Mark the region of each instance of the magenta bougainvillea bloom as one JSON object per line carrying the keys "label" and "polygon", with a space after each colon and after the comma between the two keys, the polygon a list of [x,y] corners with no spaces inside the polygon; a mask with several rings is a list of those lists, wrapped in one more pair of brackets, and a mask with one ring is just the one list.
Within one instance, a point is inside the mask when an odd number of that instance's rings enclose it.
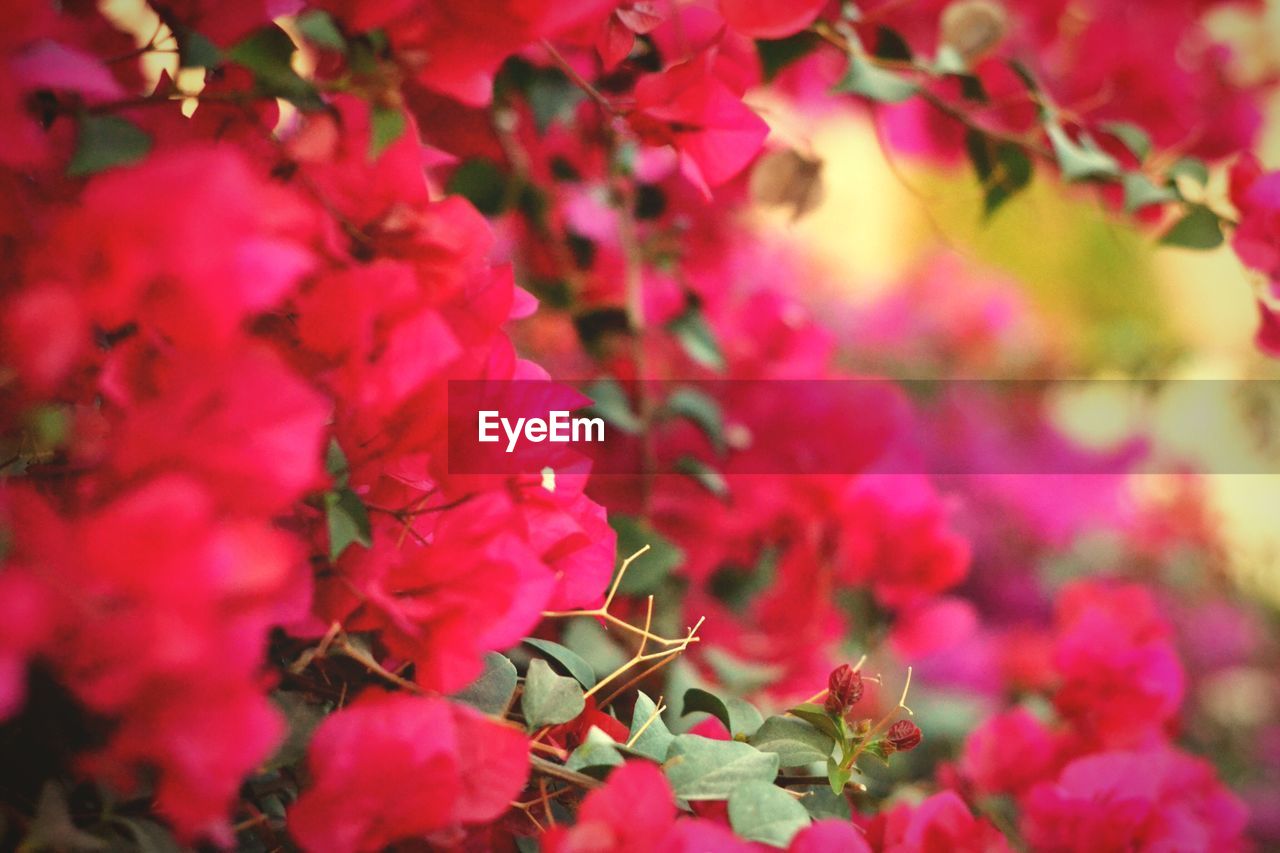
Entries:
{"label": "magenta bougainvillea bloom", "polygon": [[1020,793],[1032,784],[1053,775],[1057,764],[1057,739],[1049,728],[1025,708],[1018,707],[991,717],[968,736],[961,762],[962,773],[983,793]]}
{"label": "magenta bougainvillea bloom", "polygon": [[1060,711],[1104,744],[1127,745],[1140,744],[1159,737],[1160,730],[1178,711],[1185,690],[1185,676],[1172,643],[1171,629],[1159,613],[1149,591],[1136,585],[1116,586],[1082,581],[1063,590],[1058,597],[1058,633],[1055,641],[1054,662],[1062,680],[1053,700]]}
{"label": "magenta bougainvillea bloom", "polygon": [[[400,838],[428,836],[448,845],[464,825],[491,821],[503,812],[524,784],[528,763],[524,734],[513,727],[497,724],[470,708],[439,699],[389,694],[375,690],[326,720],[315,732],[307,757],[313,784],[291,811],[292,832],[307,849],[375,851]],[[401,784],[407,778],[430,778],[431,785],[414,786],[414,794],[405,797]]]}
{"label": "magenta bougainvillea bloom", "polygon": [[[1274,846],[1275,631],[1230,581],[1233,555],[1192,472],[1138,490],[1142,437],[1105,451],[1083,446],[1058,424],[1052,384],[1001,396],[947,380],[997,376],[1066,379],[1166,347],[1164,323],[1110,315],[1152,301],[1090,290],[1079,311],[926,234],[898,280],[878,282],[806,250],[802,223],[860,150],[827,155],[826,128],[851,124],[880,144],[890,167],[900,153],[969,172],[976,214],[1005,218],[989,239],[1035,253],[1076,225],[1043,224],[1012,202],[1027,187],[1100,201],[1101,213],[1188,249],[1229,244],[1254,277],[1261,350],[1280,355],[1280,177],[1252,153],[1275,81],[1253,72],[1217,20],[1226,2],[695,0],[153,0],[130,4],[11,2],[0,36],[0,711],[0,848],[128,849],[137,846],[353,851],[410,848],[582,851],[1241,849]],[[549,463],[490,472],[458,436],[458,383],[505,389],[532,383],[608,432],[600,454],[549,453]],[[896,239],[910,231],[870,182],[856,213]],[[530,415],[521,434],[541,448],[560,441],[539,431]],[[870,785],[867,761],[891,763]]]}
{"label": "magenta bougainvillea bloom", "polygon": [[827,0],[806,0],[802,2],[787,2],[783,0],[767,0],[763,2],[746,2],[742,0],[720,0],[719,6],[726,23],[734,31],[753,38],[777,39],[792,35],[806,28],[828,4]]}
{"label": "magenta bougainvillea bloom", "polygon": [[760,151],[768,129],[763,120],[741,102],[739,94],[730,85],[716,77],[711,54],[705,54],[661,73],[645,76],[637,82],[635,92],[636,109],[629,120],[641,138],[653,144],[670,144],[680,154],[683,173],[695,183],[708,189],[724,183],[743,169]]}
{"label": "magenta bougainvillea bloom", "polygon": [[1056,781],[1042,783],[1029,792],[1024,822],[1027,838],[1037,849],[1104,848],[1157,848],[1168,845],[1183,845],[1196,849],[1241,849],[1245,812],[1239,800],[1224,789],[1207,763],[1164,747],[1152,750],[1107,752],[1083,758],[1066,766]]}
{"label": "magenta bougainvillea bloom", "polygon": [[1001,851],[1009,849],[1003,835],[986,819],[976,817],[960,797],[952,791],[945,791],[927,798],[916,806],[901,804],[871,820],[864,831],[872,850],[930,850]]}

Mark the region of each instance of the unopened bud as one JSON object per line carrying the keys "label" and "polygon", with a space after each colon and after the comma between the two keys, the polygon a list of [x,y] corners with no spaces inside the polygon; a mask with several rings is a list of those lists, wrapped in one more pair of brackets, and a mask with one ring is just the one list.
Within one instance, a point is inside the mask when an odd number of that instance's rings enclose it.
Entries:
{"label": "unopened bud", "polygon": [[904,752],[912,749],[919,745],[922,740],[922,732],[918,726],[909,720],[901,720],[890,727],[885,737],[885,744],[889,752]]}
{"label": "unopened bud", "polygon": [[967,63],[971,64],[992,51],[1004,38],[1008,29],[1008,16],[1003,6],[991,0],[958,0],[947,7],[940,20],[941,42],[956,51]]}
{"label": "unopened bud", "polygon": [[824,197],[824,187],[822,177],[823,161],[802,154],[792,149],[780,149],[769,153],[760,158],[751,175],[750,188],[754,200],[761,205],[790,208],[793,220],[798,219],[819,205]]}
{"label": "unopened bud", "polygon": [[828,682],[828,691],[825,703],[825,710],[834,715],[843,715],[859,701],[863,693],[863,685],[860,673],[847,664],[843,664],[831,672]]}

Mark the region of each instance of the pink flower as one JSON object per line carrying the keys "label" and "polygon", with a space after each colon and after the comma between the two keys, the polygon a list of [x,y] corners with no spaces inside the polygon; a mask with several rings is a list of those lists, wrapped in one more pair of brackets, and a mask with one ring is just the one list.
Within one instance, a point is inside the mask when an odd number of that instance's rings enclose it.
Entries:
{"label": "pink flower", "polygon": [[992,717],[968,735],[960,765],[961,772],[983,793],[1017,793],[1056,771],[1055,758],[1056,747],[1052,733],[1028,710],[1018,707]]}
{"label": "pink flower", "polygon": [[1009,850],[1003,835],[987,820],[975,817],[963,800],[954,792],[947,790],[929,797],[914,807],[906,804],[899,805],[874,817],[867,825],[867,839],[873,849],[887,853],[948,853],[953,850],[968,853],[992,853]]}
{"label": "pink flower", "polygon": [[579,810],[577,823],[570,829],[559,828],[543,835],[542,842],[548,853],[586,853],[590,851],[615,851],[619,853],[645,853],[663,848],[663,842],[674,827],[677,813],[672,793],[664,775],[657,766],[645,761],[632,761],[612,772],[606,785],[588,794]]}
{"label": "pink flower", "polygon": [[692,183],[706,191],[727,181],[743,169],[760,151],[769,128],[730,87],[716,78],[711,69],[712,55],[708,53],[663,72],[642,77],[635,86],[635,110],[630,117],[631,124],[644,140],[653,144],[673,146],[680,154],[682,170]]}
{"label": "pink flower", "polygon": [[426,839],[448,845],[464,825],[495,820],[524,786],[528,771],[527,745],[523,734],[514,727],[497,723],[468,707],[442,700],[370,689],[352,704],[328,717],[316,730],[307,753],[312,782],[289,812],[289,831],[305,849],[319,851],[372,851],[401,840]]}
{"label": "pink flower", "polygon": [[720,10],[730,28],[750,38],[777,39],[789,36],[806,28],[818,15],[827,4],[829,0],[804,0],[797,2],[790,0],[720,0]]}
{"label": "pink flower", "polygon": [[1246,153],[1233,167],[1231,173],[1231,196],[1242,217],[1232,239],[1232,245],[1242,261],[1249,267],[1258,271],[1272,281],[1280,280],[1280,172],[1264,173],[1256,157]]}
{"label": "pink flower", "polygon": [[0,720],[4,720],[22,707],[25,698],[27,662],[34,652],[47,642],[55,625],[53,609],[48,591],[30,571],[18,564],[8,564],[0,572],[0,618],[7,627],[0,641]]}
{"label": "pink flower", "polygon": [[123,478],[167,470],[197,473],[227,506],[242,511],[282,512],[310,491],[324,488],[328,479],[322,469],[326,428],[333,404],[310,387],[269,350],[258,345],[242,347],[233,357],[208,361],[176,358],[156,361],[149,386],[111,389],[136,398],[116,400],[123,412],[109,411],[116,419],[107,470]]}
{"label": "pink flower", "polygon": [[1186,681],[1170,636],[1170,628],[1159,614],[1149,591],[1138,585],[1112,585],[1096,582],[1078,582],[1061,590],[1057,604],[1057,635],[1053,660],[1062,680],[1053,701],[1061,713],[1108,744],[1121,745],[1138,744],[1155,735],[1178,712]]}
{"label": "pink flower", "polygon": [[193,144],[158,153],[136,167],[113,170],[93,178],[74,208],[62,219],[46,250],[32,257],[32,273],[73,286],[87,316],[104,330],[113,331],[137,322],[143,335],[159,334],[179,344],[207,349],[225,347],[249,316],[276,305],[314,264],[297,226],[306,222],[305,207],[287,190],[256,175],[242,155],[229,145]]}
{"label": "pink flower", "polygon": [[41,657],[89,710],[118,722],[105,746],[83,760],[84,769],[107,779],[123,792],[134,790],[142,767],[157,773],[156,804],[183,838],[208,837],[229,844],[226,817],[243,777],[267,757],[282,733],[282,721],[263,694],[262,655],[268,631],[275,625],[301,618],[309,602],[309,586],[296,544],[263,520],[225,515],[211,493],[188,475],[167,474],[144,482],[88,512],[66,518],[26,490],[13,493],[13,556],[3,575],[13,597],[6,602],[6,615],[15,620],[15,636],[7,641],[5,668],[13,669],[13,653]]}
{"label": "pink flower", "polygon": [[919,599],[945,591],[960,582],[968,572],[970,553],[967,541],[948,527],[948,505],[923,477],[912,475],[868,475],[856,479],[846,492],[841,509],[843,519],[842,544],[845,577],[850,582],[868,583],[880,603],[890,607],[901,608]]}
{"label": "pink flower", "polygon": [[0,346],[4,361],[15,369],[25,385],[35,393],[47,393],[54,390],[71,373],[77,362],[89,348],[91,339],[87,320],[73,290],[61,283],[45,282],[15,294],[0,322],[3,326],[3,341]]}
{"label": "pink flower", "polygon": [[560,3],[553,0],[503,0],[476,4],[456,3],[449,0],[322,0],[314,5],[328,10],[354,33],[384,30],[398,59],[424,86],[470,105],[484,106],[492,99],[493,75],[504,58],[541,39],[554,36],[585,21],[601,18],[613,4],[598,0],[579,3]]}
{"label": "pink flower", "polygon": [[1069,763],[1055,782],[1043,782],[1031,790],[1024,801],[1023,829],[1032,848],[1043,851],[1108,850],[1246,850],[1242,833],[1247,815],[1241,802],[1221,785],[1209,763],[1164,746],[1139,752],[1117,751],[1088,756]]}
{"label": "pink flower", "polygon": [[611,773],[605,785],[587,795],[578,812],[576,825],[568,828],[559,826],[543,834],[540,839],[544,849],[550,853],[645,853],[652,851],[673,851],[677,853],[734,853],[760,850],[760,846],[739,839],[725,826],[711,819],[678,817],[673,794],[661,768],[647,761],[631,761]]}
{"label": "pink flower", "polygon": [[861,830],[851,822],[837,819],[826,819],[816,821],[795,835],[788,848],[788,853],[826,853],[837,850],[847,853],[871,853],[872,850]]}

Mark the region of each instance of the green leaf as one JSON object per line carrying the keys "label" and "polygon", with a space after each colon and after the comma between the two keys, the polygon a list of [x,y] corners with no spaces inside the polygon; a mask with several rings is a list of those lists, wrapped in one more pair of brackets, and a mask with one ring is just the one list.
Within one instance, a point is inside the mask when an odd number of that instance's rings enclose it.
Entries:
{"label": "green leaf", "polygon": [[984,215],[990,217],[1008,200],[1030,184],[1033,172],[1033,164],[1025,152],[1016,144],[996,141],[978,131],[970,130],[966,136],[966,145],[973,168],[984,190]]}
{"label": "green leaf", "polygon": [[530,637],[524,639],[524,643],[538,650],[549,657],[563,668],[566,672],[577,680],[586,690],[595,686],[597,681],[593,668],[578,654],[565,646],[552,641]]}
{"label": "green leaf", "polygon": [[332,438],[326,450],[325,465],[326,471],[334,481],[334,488],[342,488],[347,485],[349,474],[349,463],[347,458],[336,438]]}
{"label": "green leaf", "polygon": [[56,405],[40,405],[29,411],[25,419],[27,423],[28,437],[36,453],[46,453],[61,447],[70,437],[72,425],[68,410]]}
{"label": "green leaf", "polygon": [[1133,123],[1116,121],[1103,124],[1102,129],[1120,141],[1137,159],[1141,164],[1148,158],[1152,150],[1152,141],[1149,135],[1144,129]]}
{"label": "green leaf", "polygon": [[[709,580],[708,592],[734,612],[744,613],[755,599],[776,581],[779,552],[777,548],[769,546],[759,550],[755,566],[739,566],[732,563],[726,563],[715,570]],[[721,676],[721,682],[733,692],[741,694],[754,692],[748,688],[739,687],[737,682],[726,676]],[[708,648],[708,654],[717,650]]]}
{"label": "green leaf", "polygon": [[61,784],[52,780],[46,780],[43,786],[33,816],[26,826],[26,834],[16,849],[23,851],[62,850],[86,851],[105,850],[109,847],[105,841],[76,826],[72,818],[65,789]]}
{"label": "green leaf", "polygon": [[775,40],[756,40],[755,44],[761,63],[764,81],[769,83],[784,68],[809,54],[822,43],[820,37],[815,33],[803,31],[792,36]]}
{"label": "green leaf", "polygon": [[507,208],[510,201],[508,190],[509,178],[499,165],[486,157],[466,159],[452,174],[446,184],[447,193],[464,196],[481,213],[490,217],[499,215]]}
{"label": "green leaf", "polygon": [[1097,178],[1115,177],[1119,175],[1120,169],[1118,162],[1110,155],[1098,148],[1091,138],[1086,135],[1078,142],[1072,139],[1061,125],[1054,121],[1045,126],[1058,164],[1064,178],[1069,181],[1078,181]]}
{"label": "green leaf", "polygon": [[830,716],[822,706],[811,703],[804,703],[789,710],[790,714],[809,723],[822,733],[827,734],[835,743],[842,743],[846,740],[842,724]]}
{"label": "green leaf", "polygon": [[654,716],[657,706],[644,692],[638,692],[634,707],[628,741],[634,751],[660,762],[665,759],[674,737],[660,715]]}
{"label": "green leaf", "polygon": [[346,40],[328,12],[321,10],[313,9],[298,16],[295,22],[298,29],[307,41],[317,46],[328,49],[345,53],[347,49]]}
{"label": "green leaf", "polygon": [[671,414],[688,419],[704,433],[718,454],[723,454],[727,447],[724,434],[724,417],[719,402],[703,392],[690,388],[681,388],[672,393],[665,403],[665,409]]}
{"label": "green leaf", "polygon": [[487,714],[500,715],[507,709],[518,682],[518,675],[515,667],[510,660],[500,653],[489,651],[484,658],[484,669],[481,675],[467,687],[453,695],[454,699],[470,705]]}
{"label": "green leaf", "polygon": [[677,472],[688,475],[714,495],[722,498],[728,495],[729,491],[728,484],[723,475],[701,460],[689,455],[684,455],[677,460],[674,467]]}
{"label": "green leaf", "polygon": [[882,59],[909,62],[914,58],[911,49],[905,38],[897,31],[885,26],[877,26],[874,51],[875,56]]}
{"label": "green leaf", "polygon": [[132,849],[138,853],[183,853],[190,849],[178,843],[168,828],[153,820],[143,818],[112,815],[111,822],[127,830],[134,845]]}
{"label": "green leaf", "polygon": [[332,708],[326,703],[320,703],[309,700],[305,694],[295,691],[275,690],[270,697],[274,704],[284,713],[287,724],[287,736],[266,765],[269,770],[295,765],[304,758],[312,733]]}
{"label": "green leaf", "polygon": [[811,823],[811,819],[804,806],[782,789],[768,782],[748,782],[736,788],[729,797],[727,807],[730,824],[735,833],[742,838],[780,848],[786,848],[796,833]]}
{"label": "green leaf", "polygon": [[367,548],[372,546],[372,531],[367,509],[356,494],[347,487],[326,492],[325,499],[326,519],[330,545],[330,560],[335,563],[348,546],[357,542]]}
{"label": "green leaf", "polygon": [[1127,213],[1132,213],[1150,205],[1167,203],[1178,199],[1178,193],[1169,186],[1158,186],[1152,182],[1143,174],[1139,172],[1125,172],[1123,179],[1125,209]]}
{"label": "green leaf", "polygon": [[370,146],[367,156],[370,161],[376,161],[386,149],[403,135],[407,125],[403,111],[398,108],[376,105],[371,108],[370,118],[371,126]]}
{"label": "green leaf", "polygon": [[618,748],[620,745],[598,727],[591,726],[582,744],[571,753],[565,764],[565,768],[603,777],[607,770],[625,764],[625,758]]}
{"label": "green leaf", "polygon": [[717,683],[723,685],[730,691],[741,694],[748,694],[762,689],[778,681],[783,676],[783,666],[776,664],[768,664],[742,659],[719,647],[707,647],[703,654],[705,661],[715,674]]}
{"label": "green leaf", "polygon": [[953,46],[948,44],[942,44],[939,48],[933,66],[934,73],[943,75],[968,76],[971,69],[970,65],[962,53]]}
{"label": "green leaf", "polygon": [[720,346],[701,309],[696,305],[690,304],[683,313],[669,322],[666,327],[677,339],[688,356],[696,362],[712,370],[721,371],[725,366],[724,357]]}
{"label": "green leaf", "polygon": [[631,655],[618,645],[612,633],[608,631],[594,618],[582,617],[569,620],[565,626],[562,635],[562,643],[575,652],[586,661],[597,675],[612,672],[626,664]]}
{"label": "green leaf", "polygon": [[647,544],[651,549],[630,566],[619,587],[619,591],[627,595],[641,595],[656,591],[667,578],[684,562],[685,556],[683,551],[644,520],[636,517],[613,512],[609,516],[609,522],[617,534],[617,553],[621,556],[630,556]]}
{"label": "green leaf", "polygon": [[643,425],[639,417],[632,411],[630,402],[623,388],[615,379],[605,378],[594,381],[584,389],[584,393],[594,401],[589,410],[602,417],[620,431],[628,435],[637,435],[643,430]]}
{"label": "green leaf", "polygon": [[585,93],[562,73],[549,70],[535,72],[527,87],[526,96],[539,135],[544,135],[553,123],[558,121],[566,125],[572,125],[577,107],[586,97]]}
{"label": "green leaf", "polygon": [[800,801],[810,815],[813,820],[819,820],[833,818],[849,822],[852,816],[852,810],[848,801],[844,796],[835,794],[829,786],[823,787],[812,787],[805,789],[794,789],[801,791],[804,795]]}
{"label": "green leaf", "polygon": [[1177,222],[1172,225],[1158,240],[1161,245],[1203,250],[1216,248],[1223,243],[1224,237],[1219,216],[1203,204],[1190,205],[1188,212]]}
{"label": "green leaf", "polygon": [[1208,168],[1204,161],[1194,157],[1182,157],[1168,169],[1167,176],[1169,180],[1173,180],[1181,175],[1187,177],[1204,187],[1209,181],[1209,173]]}
{"label": "green leaf", "polygon": [[302,110],[317,110],[324,108],[324,103],[311,83],[299,76],[292,66],[292,57],[296,47],[285,31],[277,26],[271,25],[258,30],[233,46],[227,54],[230,59],[253,73],[256,86],[263,94],[286,99]]}
{"label": "green leaf", "polygon": [[970,74],[956,75],[961,84],[961,93],[964,98],[975,103],[984,105],[990,103],[990,98],[980,77]]}
{"label": "green leaf", "polygon": [[848,769],[844,769],[833,759],[828,759],[827,766],[828,779],[832,793],[840,795],[849,781],[852,775],[852,770]]}
{"label": "green leaf", "polygon": [[222,53],[213,42],[202,34],[194,30],[180,26],[175,29],[175,36],[178,43],[179,59],[180,68],[216,68],[222,61]]}
{"label": "green leaf", "polygon": [[603,306],[583,310],[573,315],[573,323],[578,336],[588,353],[598,358],[603,358],[611,343],[621,338],[634,335],[630,319],[625,309],[620,306]]}
{"label": "green leaf", "polygon": [[686,734],[677,736],[673,739],[664,764],[664,769],[676,797],[690,801],[727,799],[740,785],[755,781],[771,782],[777,774],[779,760],[775,754],[761,752],[748,744],[737,741],[722,741]]}
{"label": "green leaf", "polygon": [[1012,71],[1017,75],[1030,94],[1038,94],[1040,91],[1040,86],[1034,75],[1024,63],[1018,60],[1009,60],[1008,65]]}
{"label": "green leaf", "polygon": [[834,91],[856,94],[880,103],[897,103],[913,97],[919,90],[919,86],[914,82],[892,71],[881,68],[871,63],[867,58],[856,53],[850,53],[848,70],[845,75],[837,84]]}
{"label": "green leaf", "polygon": [[723,699],[708,691],[698,688],[690,688],[684,695],[681,714],[686,715],[696,712],[704,712],[712,715],[721,721],[732,737],[741,738],[749,737],[762,725],[763,718],[759,711],[750,703],[737,697]]}
{"label": "green leaf", "polygon": [[543,659],[533,659],[530,664],[526,675],[522,700],[522,709],[528,728],[532,731],[547,725],[557,725],[574,719],[584,710],[585,702],[583,690],[575,679],[557,675]]}
{"label": "green leaf", "polygon": [[762,751],[775,753],[779,756],[780,766],[793,767],[806,765],[815,761],[823,761],[831,756],[834,746],[833,738],[806,721],[793,716],[770,716],[747,741]]}
{"label": "green leaf", "polygon": [[85,114],[79,118],[76,146],[67,168],[67,174],[72,177],[81,177],[95,174],[109,168],[134,164],[144,159],[151,149],[152,141],[148,135],[128,120],[112,115],[98,116]]}
{"label": "green leaf", "polygon": [[873,756],[886,766],[888,766],[888,760],[889,752],[883,739],[877,739],[867,744],[863,749],[863,754]]}
{"label": "green leaf", "polygon": [[1027,153],[1014,143],[1001,143],[996,148],[996,167],[991,180],[987,185],[984,201],[984,211],[987,216],[991,216],[1007,201],[1030,184],[1033,173],[1033,164]]}

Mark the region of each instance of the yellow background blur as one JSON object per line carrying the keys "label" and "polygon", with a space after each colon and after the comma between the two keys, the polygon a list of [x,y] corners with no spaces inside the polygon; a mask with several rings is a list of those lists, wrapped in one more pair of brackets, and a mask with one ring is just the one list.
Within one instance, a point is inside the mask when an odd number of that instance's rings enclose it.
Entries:
{"label": "yellow background blur", "polygon": [[[1252,280],[1227,246],[1209,253],[1158,247],[1150,233],[1103,211],[1090,189],[1067,188],[1043,175],[985,224],[981,219],[981,189],[964,166],[951,171],[932,169],[884,149],[869,118],[849,114],[815,119],[796,114],[774,100],[755,101],[774,128],[774,142],[811,152],[823,161],[824,201],[797,222],[786,211],[760,211],[761,226],[778,237],[796,240],[819,258],[838,284],[855,299],[871,299],[942,248],[1018,280],[1037,306],[1073,343],[1072,359],[1083,378],[1142,376],[1176,379],[1280,379],[1280,364],[1259,354],[1252,343],[1257,323]],[[1218,474],[1207,477],[1212,506],[1220,523],[1233,571],[1243,586],[1280,606],[1280,474]],[[1216,32],[1236,45],[1244,73],[1252,80],[1279,71],[1280,3],[1271,2],[1262,28],[1254,18],[1227,11],[1211,21]],[[1211,435],[1246,447],[1258,444],[1241,411],[1216,412]],[[1280,168],[1280,95],[1270,102],[1260,156],[1269,168]],[[1114,425],[1091,418],[1087,400],[1065,415],[1077,434],[1112,433]],[[1167,399],[1159,407],[1166,421],[1188,415],[1178,400]],[[1224,199],[1226,176],[1221,169],[1211,180],[1210,197]],[[1187,430],[1164,429],[1161,434],[1186,438]],[[1176,448],[1194,456],[1197,447]],[[1141,487],[1160,486],[1150,477]],[[1114,401],[1101,409],[1115,413]]]}

